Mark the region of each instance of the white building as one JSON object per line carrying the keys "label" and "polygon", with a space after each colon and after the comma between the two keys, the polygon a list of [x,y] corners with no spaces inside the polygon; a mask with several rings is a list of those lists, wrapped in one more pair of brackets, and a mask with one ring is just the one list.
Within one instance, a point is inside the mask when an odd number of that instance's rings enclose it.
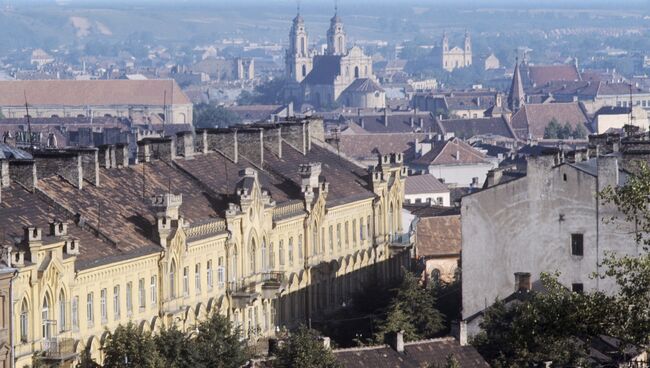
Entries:
{"label": "white building", "polygon": [[405,179],[405,192],[404,203],[409,204],[415,204],[426,203],[444,206],[450,206],[450,192],[448,187],[432,175],[426,174],[409,176]]}
{"label": "white building", "polygon": [[602,134],[611,129],[621,129],[626,125],[633,125],[638,127],[645,132],[648,128],[648,118],[646,110],[638,106],[630,107],[619,107],[607,106],[599,109],[596,113],[593,120],[593,129],[595,133]]}

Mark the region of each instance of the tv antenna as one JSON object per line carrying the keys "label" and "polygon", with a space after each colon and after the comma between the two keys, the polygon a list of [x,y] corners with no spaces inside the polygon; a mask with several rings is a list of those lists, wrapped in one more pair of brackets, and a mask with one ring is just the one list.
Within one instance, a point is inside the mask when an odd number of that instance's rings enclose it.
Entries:
{"label": "tv antenna", "polygon": [[33,153],[33,144],[32,135],[31,122],[31,118],[29,112],[28,104],[26,95],[26,91],[24,89],[24,96],[25,104],[26,114],[28,129],[29,148],[30,153]]}

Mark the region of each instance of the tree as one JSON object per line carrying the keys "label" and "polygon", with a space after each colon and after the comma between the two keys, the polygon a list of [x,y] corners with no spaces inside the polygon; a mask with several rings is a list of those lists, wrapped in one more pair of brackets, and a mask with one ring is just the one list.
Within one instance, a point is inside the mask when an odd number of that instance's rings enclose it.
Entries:
{"label": "tree", "polygon": [[547,139],[557,139],[560,133],[561,127],[557,120],[558,119],[553,118],[545,128],[544,133],[544,138]]}
{"label": "tree", "polygon": [[192,342],[188,336],[173,325],[172,327],[163,329],[158,335],[154,336],[154,341],[158,352],[166,367],[173,368],[188,368],[196,366],[195,350],[193,349]]}
{"label": "tree", "polygon": [[391,333],[395,333],[401,330],[405,331],[404,337],[406,341],[424,338],[430,338],[443,329],[443,317],[441,313],[435,309],[436,300],[434,294],[431,289],[421,286],[418,278],[410,272],[405,272],[400,286],[395,297],[389,306],[386,320],[380,324],[379,330],[375,337],[379,342],[383,342],[387,334]]}
{"label": "tree", "polygon": [[573,137],[577,139],[582,139],[586,138],[588,133],[586,129],[582,124],[577,124],[573,133]]}
{"label": "tree", "polygon": [[139,331],[137,327],[130,321],[126,326],[120,325],[116,328],[114,332],[108,335],[103,349],[104,355],[104,362],[103,366],[106,368],[120,368],[125,367],[154,368],[162,366],[162,360],[157,352],[156,345],[150,333]]}
{"label": "tree", "polygon": [[277,358],[274,362],[274,367],[279,368],[290,368],[294,367],[309,368],[338,368],[342,366],[336,359],[330,349],[324,346],[316,331],[300,326],[298,329],[290,334],[288,339],[279,349],[277,353]]}
{"label": "tree", "polygon": [[284,101],[284,87],[286,83],[286,79],[282,78],[274,78],[258,85],[254,88],[253,92],[244,91],[238,96],[237,103],[240,105],[263,104],[267,105],[282,104]]}
{"label": "tree", "polygon": [[101,368],[101,365],[100,365],[94,361],[91,357],[90,349],[86,348],[81,352],[78,363],[75,367],[78,368]]}
{"label": "tree", "polygon": [[211,104],[202,103],[194,105],[194,125],[198,128],[206,128],[225,127],[242,122],[238,115],[228,110],[222,106],[215,106]]}
{"label": "tree", "polygon": [[193,361],[195,367],[205,367],[238,368],[244,364],[250,357],[250,353],[247,348],[246,343],[240,339],[240,333],[239,329],[234,329],[230,321],[225,317],[219,314],[214,314],[207,320],[202,322],[197,326],[196,335],[191,341],[191,349],[194,351],[195,357]]}

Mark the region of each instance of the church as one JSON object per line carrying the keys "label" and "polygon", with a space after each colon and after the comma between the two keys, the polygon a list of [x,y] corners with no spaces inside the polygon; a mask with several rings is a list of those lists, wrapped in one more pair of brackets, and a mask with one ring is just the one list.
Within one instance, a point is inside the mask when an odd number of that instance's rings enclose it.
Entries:
{"label": "church", "polygon": [[456,69],[468,67],[472,65],[472,54],[471,39],[469,33],[465,31],[464,44],[462,49],[457,46],[450,49],[448,36],[445,31],[443,34],[441,52],[441,64],[444,70],[451,72]]}
{"label": "church", "polygon": [[376,77],[373,73],[371,57],[364,54],[363,50],[358,45],[347,49],[346,36],[342,20],[336,12],[330,21],[330,26],[327,32],[327,48],[322,54],[308,48],[308,36],[302,16],[298,13],[294,19],[290,34],[289,48],[286,53],[286,77],[288,81],[285,91],[286,99],[300,105],[308,104],[317,109],[343,106],[361,108],[385,108],[385,92],[379,84]]}

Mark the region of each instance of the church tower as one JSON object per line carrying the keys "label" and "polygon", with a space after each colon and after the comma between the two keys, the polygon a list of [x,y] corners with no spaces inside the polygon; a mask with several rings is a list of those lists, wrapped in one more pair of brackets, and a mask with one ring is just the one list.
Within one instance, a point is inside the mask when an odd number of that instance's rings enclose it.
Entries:
{"label": "church tower", "polygon": [[464,44],[464,66],[468,66],[472,65],[472,58],[471,39],[468,31],[466,29],[465,33]]}
{"label": "church tower", "polygon": [[341,19],[338,15],[337,7],[335,9],[335,13],[330,22],[330,27],[327,32],[327,55],[344,55],[346,51],[346,36],[343,28],[343,24]]}
{"label": "church tower", "polygon": [[287,78],[292,81],[301,82],[311,70],[313,65],[311,56],[309,55],[308,44],[308,37],[303,19],[299,11],[293,20],[293,24],[290,33],[289,48],[287,51],[285,59],[286,63],[285,67]]}
{"label": "church tower", "polygon": [[525,101],[525,94],[521,77],[518,58],[517,57],[512,81],[507,100],[508,107],[513,113],[520,109],[524,105]]}
{"label": "church tower", "polygon": [[443,32],[442,43],[442,49],[443,53],[448,52],[449,50],[449,42],[448,37],[446,32]]}

